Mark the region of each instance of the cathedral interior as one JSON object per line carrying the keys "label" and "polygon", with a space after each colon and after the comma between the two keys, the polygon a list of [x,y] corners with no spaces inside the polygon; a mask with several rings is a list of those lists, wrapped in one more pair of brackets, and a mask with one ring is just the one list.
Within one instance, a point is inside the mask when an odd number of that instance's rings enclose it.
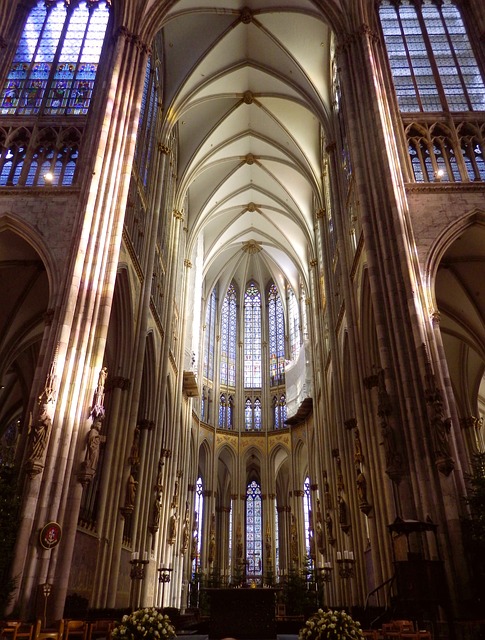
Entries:
{"label": "cathedral interior", "polygon": [[316,592],[316,606],[355,608],[395,606],[410,616],[430,618],[437,638],[465,638],[459,627],[483,605],[483,563],[467,541],[463,523],[471,519],[469,479],[485,449],[485,199],[485,11],[481,0],[212,0],[12,0],[0,4],[0,467],[14,509],[0,570],[3,582],[10,585],[4,614],[33,619],[44,606],[51,621],[63,618],[68,602],[83,601],[91,611],[152,606],[188,610],[198,606],[203,586],[283,589],[295,575]]}

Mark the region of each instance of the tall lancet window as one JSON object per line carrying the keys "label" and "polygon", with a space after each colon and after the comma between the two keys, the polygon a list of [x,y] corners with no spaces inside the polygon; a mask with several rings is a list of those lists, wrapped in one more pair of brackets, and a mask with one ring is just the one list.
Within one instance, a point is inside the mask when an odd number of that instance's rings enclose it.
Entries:
{"label": "tall lancet window", "polygon": [[0,95],[0,113],[14,115],[42,114],[49,115],[84,115],[88,112],[109,14],[108,2],[87,2],[71,3],[38,1],[30,12],[4,86]]}
{"label": "tall lancet window", "polygon": [[235,387],[236,355],[236,332],[237,320],[236,315],[237,311],[236,298],[236,290],[232,283],[229,287],[223,302],[221,312],[221,339],[220,362],[220,385],[227,387]]}
{"label": "tall lancet window", "polygon": [[402,112],[457,111],[485,111],[485,87],[458,8],[453,0],[422,0],[418,2],[411,0],[392,1],[383,0],[379,12],[399,106]]}
{"label": "tall lancet window", "polygon": [[246,290],[244,298],[244,388],[260,388],[262,379],[261,362],[262,355],[261,336],[261,295],[255,282],[251,281]]}
{"label": "tall lancet window", "polygon": [[201,476],[197,480],[196,485],[194,511],[194,519],[192,535],[192,546],[191,551],[192,565],[192,569],[194,573],[198,572],[200,565],[200,558],[202,541],[203,521],[203,513],[204,509],[203,498],[203,482]]}
{"label": "tall lancet window", "polygon": [[209,380],[213,380],[214,376],[214,351],[215,339],[216,317],[216,289],[214,288],[211,294],[207,305],[204,332],[205,330],[204,339],[205,340],[204,349],[203,376]]}
{"label": "tall lancet window", "polygon": [[247,487],[246,500],[246,541],[248,577],[261,575],[262,571],[262,506],[261,487],[254,479]]}
{"label": "tall lancet window", "polygon": [[22,127],[13,130],[0,148],[0,186],[69,186],[74,183],[84,121],[90,107],[100,57],[109,17],[108,3],[100,0],[69,2],[37,0],[30,11],[4,84],[0,89],[0,116],[23,116]]}
{"label": "tall lancet window", "polygon": [[297,358],[300,348],[300,316],[299,312],[298,301],[291,286],[288,286],[288,309],[289,331],[289,338],[291,359],[293,360]]}
{"label": "tall lancet window", "polygon": [[149,59],[145,76],[144,90],[142,95],[142,99],[135,151],[134,159],[143,183],[146,187],[148,179],[148,174],[155,138],[155,128],[158,100],[157,85],[155,73],[156,72]]}
{"label": "tall lancet window", "polygon": [[273,414],[273,423],[274,429],[280,429],[286,427],[285,422],[287,418],[286,396],[283,393],[279,396],[273,396],[272,402]]}
{"label": "tall lancet window", "polygon": [[306,554],[312,564],[315,554],[315,546],[313,536],[314,536],[312,519],[311,504],[310,481],[309,477],[306,477],[304,483],[303,507],[304,515],[305,544]]}
{"label": "tall lancet window", "polygon": [[280,295],[274,282],[270,287],[268,293],[268,314],[269,332],[270,382],[271,386],[275,386],[284,383],[285,359],[285,333],[283,308]]}

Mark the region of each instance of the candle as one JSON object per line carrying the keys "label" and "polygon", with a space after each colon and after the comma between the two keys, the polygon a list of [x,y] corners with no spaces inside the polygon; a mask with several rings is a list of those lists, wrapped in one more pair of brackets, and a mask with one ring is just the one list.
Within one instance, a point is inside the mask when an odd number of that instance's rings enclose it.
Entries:
{"label": "candle", "polygon": [[349,559],[349,552],[346,550],[344,550],[344,559],[347,560]]}
{"label": "candle", "polygon": [[148,559],[148,552],[146,551],[144,551],[143,558],[144,561],[147,561]]}
{"label": "candle", "polygon": [[355,552],[351,551],[350,550],[349,555],[350,560],[354,560],[354,553]]}
{"label": "candle", "polygon": [[339,551],[337,551],[337,561],[340,561],[341,559],[341,552]]}

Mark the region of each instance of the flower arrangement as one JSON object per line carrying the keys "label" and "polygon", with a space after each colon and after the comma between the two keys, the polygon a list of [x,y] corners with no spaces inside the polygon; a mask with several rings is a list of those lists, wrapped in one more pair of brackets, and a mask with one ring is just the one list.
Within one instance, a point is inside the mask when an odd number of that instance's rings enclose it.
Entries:
{"label": "flower arrangement", "polygon": [[298,640],[332,640],[363,639],[364,637],[359,622],[354,619],[344,611],[334,610],[323,611],[322,609],[318,609],[318,611],[309,618],[299,632]]}
{"label": "flower arrangement", "polygon": [[111,634],[111,639],[122,640],[137,640],[141,639],[152,640],[167,640],[176,638],[175,628],[172,624],[169,617],[163,614],[154,607],[149,607],[136,610],[129,615],[124,615],[121,621],[116,623]]}

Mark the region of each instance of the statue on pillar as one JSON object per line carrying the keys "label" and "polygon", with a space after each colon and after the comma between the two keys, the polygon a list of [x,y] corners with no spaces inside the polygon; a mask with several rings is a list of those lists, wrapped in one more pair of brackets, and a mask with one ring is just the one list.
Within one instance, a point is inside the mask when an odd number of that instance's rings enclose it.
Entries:
{"label": "statue on pillar", "polygon": [[186,501],[183,530],[182,537],[181,552],[182,556],[186,551],[187,553],[189,543],[190,535],[189,509],[189,505],[188,501]]}
{"label": "statue on pillar", "polygon": [[56,377],[55,373],[56,365],[55,359],[47,376],[45,385],[42,393],[39,397],[34,414],[30,416],[29,427],[28,431],[29,441],[28,457],[25,465],[28,475],[32,478],[43,470],[44,466],[44,457],[51,431],[52,425],[52,418],[54,410],[54,405],[56,397]]}

